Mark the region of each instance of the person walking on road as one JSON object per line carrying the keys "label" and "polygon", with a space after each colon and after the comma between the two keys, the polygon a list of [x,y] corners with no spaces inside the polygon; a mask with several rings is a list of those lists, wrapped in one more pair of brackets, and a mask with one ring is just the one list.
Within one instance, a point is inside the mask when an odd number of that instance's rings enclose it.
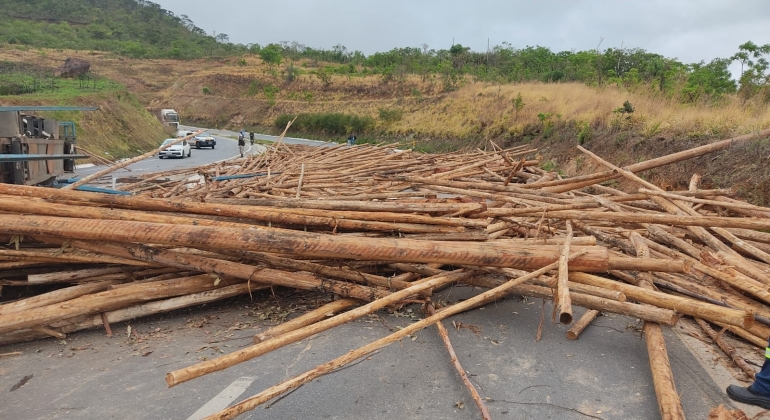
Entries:
{"label": "person walking on road", "polygon": [[770,409],[770,341],[765,351],[765,359],[761,370],[756,374],[754,383],[746,387],[741,387],[737,385],[730,385],[726,390],[728,397],[735,401],[761,407],[765,409]]}
{"label": "person walking on road", "polygon": [[240,135],[238,139],[238,147],[241,157],[244,157],[245,140],[243,135]]}
{"label": "person walking on road", "polygon": [[250,132],[249,135],[250,140],[250,144],[253,145],[254,143],[255,137],[253,132]]}

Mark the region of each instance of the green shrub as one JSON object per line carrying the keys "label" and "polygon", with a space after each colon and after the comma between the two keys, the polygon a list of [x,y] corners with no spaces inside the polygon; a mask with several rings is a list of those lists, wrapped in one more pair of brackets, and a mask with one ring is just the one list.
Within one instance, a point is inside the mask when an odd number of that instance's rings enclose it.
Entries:
{"label": "green shrub", "polygon": [[525,106],[526,105],[524,101],[523,100],[521,93],[519,92],[516,98],[511,100],[513,104],[516,112],[518,115],[518,112],[522,110]]}
{"label": "green shrub", "polygon": [[578,133],[578,140],[580,145],[584,145],[586,141],[590,140],[593,134],[589,123],[585,122],[582,122],[579,124],[580,130]]}
{"label": "green shrub", "polygon": [[394,108],[379,108],[379,118],[383,121],[387,123],[391,123],[400,121],[403,116],[403,110]]}
{"label": "green shrub", "polygon": [[255,79],[250,82],[250,83],[248,91],[248,96],[252,96],[256,95],[259,90],[260,86],[260,83]]}
{"label": "green shrub", "polygon": [[[375,124],[373,117],[334,113],[304,113],[298,115],[296,120],[292,125],[290,130],[295,131],[313,133],[320,133],[336,135],[341,135],[353,132],[361,134],[371,130]],[[286,124],[294,118],[292,115],[284,114],[277,117],[274,123],[276,127],[281,129],[285,128]]]}
{"label": "green shrub", "polygon": [[204,94],[211,94],[211,90],[208,87],[204,86],[202,90]]}
{"label": "green shrub", "polygon": [[276,95],[280,92],[279,88],[271,84],[264,87],[263,92],[269,103],[271,107],[275,106],[276,102]]}

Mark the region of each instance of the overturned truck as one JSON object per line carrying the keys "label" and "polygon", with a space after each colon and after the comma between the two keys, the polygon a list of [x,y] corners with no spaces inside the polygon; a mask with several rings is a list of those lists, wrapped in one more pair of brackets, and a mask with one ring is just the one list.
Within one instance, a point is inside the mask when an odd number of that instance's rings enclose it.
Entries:
{"label": "overturned truck", "polygon": [[56,178],[74,170],[75,159],[88,157],[76,154],[76,134],[74,122],[59,122],[53,119],[35,116],[27,113],[39,111],[85,111],[98,109],[93,107],[29,106],[0,106],[0,183],[26,185],[45,185],[52,184]]}

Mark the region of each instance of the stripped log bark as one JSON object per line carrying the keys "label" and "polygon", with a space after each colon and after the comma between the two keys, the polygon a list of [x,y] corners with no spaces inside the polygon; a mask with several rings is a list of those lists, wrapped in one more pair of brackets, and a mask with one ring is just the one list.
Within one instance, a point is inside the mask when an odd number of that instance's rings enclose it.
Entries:
{"label": "stripped log bark", "polygon": [[559,262],[557,280],[557,291],[558,299],[556,300],[557,310],[559,316],[559,320],[562,324],[569,325],[572,321],[572,306],[569,293],[568,280],[569,277],[568,258],[570,251],[570,243],[572,239],[573,233],[571,222],[567,221],[566,223],[567,235],[562,246]]}
{"label": "stripped log bark", "polygon": [[[662,419],[685,419],[684,412],[675,386],[664,338],[660,325],[645,321],[643,329],[647,343],[647,348],[654,386]],[[644,258],[650,258],[649,249],[640,235],[634,232],[629,236],[636,250],[637,257]],[[640,273],[639,286],[644,289],[654,290],[653,281],[649,273]]]}
{"label": "stripped log bark", "polygon": [[[524,269],[540,268],[558,259],[559,247],[551,245],[535,246],[520,244],[508,244],[504,247],[493,243],[481,243],[427,242],[407,239],[355,238],[281,230],[264,231],[256,229],[245,231],[237,229],[171,225],[123,221],[79,220],[44,216],[14,216],[0,215],[0,229],[19,235],[35,235],[56,236],[71,239],[96,240],[165,244],[169,245],[274,252],[302,257],[341,258],[361,260],[459,264],[514,267]],[[678,261],[610,257],[604,247],[576,247],[576,251],[587,251],[570,265],[570,270],[596,272],[619,269],[684,272],[685,264]]]}
{"label": "stripped log bark", "polygon": [[198,276],[140,284],[101,292],[78,297],[64,302],[39,307],[32,311],[19,312],[0,315],[0,334],[11,332],[15,330],[44,326],[58,319],[66,319],[88,314],[108,311],[121,308],[132,304],[181,295],[200,292],[217,288],[213,278],[207,274]]}
{"label": "stripped log bark", "polygon": [[622,291],[628,299],[662,308],[667,308],[690,316],[703,318],[744,328],[749,327],[755,323],[752,313],[740,310],[728,308],[664,293],[652,290],[648,290],[635,286],[626,284],[585,273],[570,273],[570,280],[579,283],[588,284],[609,289]]}
{"label": "stripped log bark", "polygon": [[598,310],[591,309],[586,311],[570,329],[566,332],[566,337],[571,340],[577,340],[581,334],[585,329],[600,313]]}

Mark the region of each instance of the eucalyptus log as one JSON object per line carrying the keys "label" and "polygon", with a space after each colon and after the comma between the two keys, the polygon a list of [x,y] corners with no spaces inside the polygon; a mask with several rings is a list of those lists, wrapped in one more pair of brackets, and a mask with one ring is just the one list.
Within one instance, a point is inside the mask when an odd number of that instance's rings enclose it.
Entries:
{"label": "eucalyptus log", "polygon": [[[460,363],[456,353],[452,345],[447,331],[440,320],[435,324],[445,347],[449,354],[451,362],[460,376],[464,384],[471,394],[472,398],[479,408],[484,420],[491,420],[491,417],[486,406],[474,385],[471,383],[465,370]],[[427,304],[427,314],[431,316],[435,314],[435,310],[431,304]]]}
{"label": "eucalyptus log", "polygon": [[[770,128],[762,131],[735,137],[663,156],[658,158],[648,160],[624,167],[623,170],[633,173],[642,172],[651,169],[667,165],[700,156],[716,151],[731,147],[735,144],[741,143],[770,135]],[[581,177],[570,178],[571,182],[564,185],[545,188],[546,191],[555,192],[559,193],[581,188],[621,177],[622,175],[614,170],[609,170],[597,173]],[[605,175],[602,177],[598,177],[599,174]]]}
{"label": "eucalyptus log", "polygon": [[[50,326],[64,333],[69,333],[86,329],[103,326],[103,319],[101,315],[104,314],[109,323],[116,323],[192,306],[203,304],[240,295],[252,293],[256,290],[266,289],[266,286],[250,286],[245,283],[240,283],[212,290],[144,303],[95,315],[89,315],[53,322]],[[7,334],[0,334],[0,345],[3,345],[32,340],[45,337],[46,335],[25,329],[21,329]]]}
{"label": "eucalyptus log", "polygon": [[[99,254],[84,254],[65,252],[60,248],[53,252],[24,250],[14,250],[0,249],[0,257],[18,260],[26,260],[33,259],[37,261],[64,264],[71,263],[108,264],[116,264],[140,266],[147,266],[146,263],[130,260],[112,257]],[[0,199],[1,204],[4,199]]]}
{"label": "eucalyptus log", "polygon": [[85,295],[63,302],[35,308],[34,310],[0,315],[0,334],[20,329],[33,328],[47,325],[54,321],[92,313],[98,313],[117,309],[141,302],[199,292],[214,289],[218,287],[212,277],[208,275],[200,275],[198,276],[141,284]]}
{"label": "eucalyptus log", "polygon": [[648,290],[635,286],[622,283],[585,273],[572,272],[569,279],[578,283],[588,284],[609,289],[622,291],[628,299],[662,308],[667,308],[688,315],[725,323],[744,328],[751,326],[755,322],[752,314],[745,311],[723,307],[703,302],[671,295],[652,290]]}
{"label": "eucalyptus log", "polygon": [[339,278],[360,283],[382,287],[388,289],[401,289],[411,286],[408,282],[390,277],[385,277],[345,268],[340,268],[299,260],[279,257],[271,254],[241,251],[231,251],[232,255],[236,255],[252,261],[257,261],[275,268],[281,268],[311,272],[312,273],[335,278]]}
{"label": "eucalyptus log", "polygon": [[31,274],[27,276],[27,281],[31,284],[41,284],[52,283],[71,282],[92,277],[114,274],[124,274],[130,272],[129,267],[106,267],[104,268],[96,268],[79,270],[58,272],[38,274]]}
{"label": "eucalyptus log", "polygon": [[766,244],[770,244],[770,233],[764,232],[760,232],[752,230],[744,229],[727,229],[732,233],[739,238],[761,242]]}
{"label": "eucalyptus log", "polygon": [[292,287],[304,290],[314,290],[334,293],[344,297],[353,297],[369,301],[385,296],[387,292],[365,286],[333,280],[323,280],[310,273],[302,272],[290,272],[195,255],[178,251],[168,250],[139,245],[122,246],[114,244],[77,241],[70,241],[72,246],[85,249],[98,249],[105,253],[125,257],[129,256],[138,260],[154,262],[177,268],[231,277],[262,285],[267,285]]}
{"label": "eucalyptus log", "polygon": [[85,295],[104,291],[117,282],[113,280],[100,282],[90,283],[68,287],[61,289],[0,305],[0,315],[15,313],[21,312],[66,301]]}
{"label": "eucalyptus log", "polygon": [[[673,326],[678,322],[679,318],[677,314],[672,310],[627,302],[620,302],[595,296],[579,293],[570,292],[570,297],[573,303],[578,306],[596,310],[624,315],[668,326]],[[553,299],[554,294],[552,289],[534,285],[527,284],[514,287],[511,292],[516,294],[546,299]],[[473,278],[469,283],[483,287],[488,287],[490,283],[475,283]],[[485,279],[482,277],[477,280]]]}
{"label": "eucalyptus log", "polygon": [[714,323],[719,326],[729,331],[735,335],[763,350],[767,348],[768,341],[764,340],[748,331],[741,328],[721,323]]}
{"label": "eucalyptus log", "polygon": [[586,311],[570,329],[566,332],[566,337],[571,340],[577,340],[586,327],[600,314],[600,311],[591,309]]}
{"label": "eucalyptus log", "polygon": [[[553,245],[497,244],[493,242],[479,243],[432,242],[404,239],[358,238],[282,230],[263,231],[258,229],[246,230],[197,226],[185,226],[125,221],[108,221],[62,218],[43,216],[16,216],[0,215],[0,230],[20,235],[42,235],[73,239],[162,244],[181,246],[229,249],[279,253],[297,257],[334,258],[379,261],[459,264],[512,267],[527,269],[539,268],[557,260],[559,255],[559,247]],[[684,264],[672,261],[625,258],[611,258],[606,249],[599,247],[576,247],[575,251],[587,252],[569,265],[571,270],[591,272],[602,272],[612,269],[648,269],[654,271],[684,271]]]}
{"label": "eucalyptus log", "polygon": [[[311,216],[308,209],[298,212],[279,211],[275,208],[260,209],[248,206],[240,206],[162,199],[154,199],[143,197],[109,196],[110,195],[57,190],[48,193],[39,188],[3,188],[4,184],[0,189],[0,193],[19,196],[43,198],[49,200],[64,200],[73,202],[96,203],[126,209],[162,212],[182,212],[193,214],[234,217],[271,223],[307,226],[320,226],[344,229],[362,229],[384,231],[400,231],[408,233],[455,232],[463,230],[461,226],[426,225],[414,223],[395,223],[379,221],[356,220],[330,216],[328,212],[315,211]],[[410,215],[395,213],[390,217],[409,218]],[[378,213],[364,213],[368,215],[378,215]],[[461,223],[477,223],[474,221],[466,221]],[[447,219],[444,223],[451,224],[451,220]],[[386,218],[380,214],[377,218]],[[419,218],[419,216],[411,216],[411,218]]]}
{"label": "eucalyptus log", "polygon": [[697,226],[698,227],[713,227],[736,228],[765,230],[770,229],[770,219],[752,218],[747,218],[700,216],[701,217],[667,214],[650,214],[644,213],[624,214],[604,212],[567,210],[569,211],[554,211],[547,214],[549,218],[569,219],[595,221],[603,221],[633,223],[648,223],[666,225]]}
{"label": "eucalyptus log", "polygon": [[569,292],[568,281],[569,270],[568,263],[568,259],[570,252],[570,243],[572,239],[573,233],[571,222],[566,221],[567,235],[564,241],[559,259],[557,279],[557,290],[556,309],[559,315],[559,320],[562,324],[569,325],[572,321],[572,306]]}
{"label": "eucalyptus log", "polygon": [[[684,412],[676,390],[664,338],[660,325],[645,321],[643,328],[645,336],[652,375],[660,412],[663,419],[685,419]],[[637,257],[644,258],[650,258],[650,252],[643,239],[638,233],[632,232],[630,236],[631,241],[636,250]],[[649,273],[640,273],[639,287],[649,290],[654,290],[653,281]]]}

